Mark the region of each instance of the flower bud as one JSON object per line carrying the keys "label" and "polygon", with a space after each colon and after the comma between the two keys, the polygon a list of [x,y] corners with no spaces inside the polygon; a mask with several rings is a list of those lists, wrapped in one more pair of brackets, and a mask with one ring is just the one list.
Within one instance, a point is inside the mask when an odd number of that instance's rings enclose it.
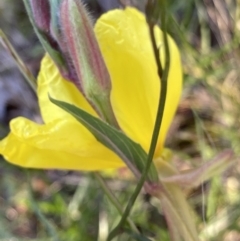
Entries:
{"label": "flower bud", "polygon": [[48,0],[32,0],[30,2],[32,13],[34,19],[35,25],[36,23],[37,28],[44,32],[49,32],[50,20],[50,13],[49,9],[50,9]]}
{"label": "flower bud", "polygon": [[158,23],[160,14],[160,5],[158,0],[148,0],[146,4],[145,10],[147,18],[147,21],[150,23],[148,24],[154,25]]}
{"label": "flower bud", "polygon": [[58,44],[54,38],[51,34],[50,28],[51,20],[51,12],[50,7],[52,3],[52,0],[49,3],[49,0],[23,0],[31,22],[38,37],[41,43],[45,49],[49,54],[54,61],[56,65],[57,65],[61,73],[65,78],[69,78],[71,75],[69,71],[64,57],[62,53],[59,48]]}
{"label": "flower bud", "polygon": [[110,100],[111,82],[110,77],[95,36],[92,23],[83,5],[80,0],[24,0],[25,6],[28,12],[31,21],[42,45],[49,54],[57,66],[61,74],[64,78],[73,82],[76,86],[84,95],[89,102],[102,118],[113,125],[118,126],[111,105]]}
{"label": "flower bud", "polygon": [[111,107],[110,100],[111,80],[94,33],[92,23],[83,5],[80,0],[63,0],[60,10],[61,31],[64,42],[67,43],[68,53],[71,59],[72,65],[74,66],[82,92],[95,109],[101,116],[105,120],[112,124],[117,124]]}

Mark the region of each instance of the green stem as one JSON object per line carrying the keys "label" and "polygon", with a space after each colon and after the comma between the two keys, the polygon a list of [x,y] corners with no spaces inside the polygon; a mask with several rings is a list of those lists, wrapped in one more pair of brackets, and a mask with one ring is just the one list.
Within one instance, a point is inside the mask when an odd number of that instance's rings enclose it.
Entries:
{"label": "green stem", "polygon": [[[101,187],[104,192],[110,201],[115,207],[121,216],[122,214],[123,216],[123,210],[120,203],[119,202],[115,196],[109,188],[102,177],[99,173],[95,172],[94,175]],[[139,234],[138,228],[136,226],[132,220],[131,220],[128,216],[127,221],[130,227],[134,232]]]}
{"label": "green stem", "polygon": [[107,241],[111,241],[115,237],[117,236],[121,228],[125,223],[127,218],[130,213],[133,206],[147,178],[148,172],[152,164],[154,154],[159,134],[159,131],[161,127],[163,117],[165,104],[167,93],[167,82],[170,65],[170,55],[168,42],[167,38],[166,25],[165,4],[163,3],[164,7],[162,11],[161,18],[163,34],[164,45],[165,55],[166,56],[165,61],[164,70],[162,70],[162,66],[159,57],[159,50],[157,47],[156,41],[153,30],[154,26],[155,25],[148,21],[151,41],[154,53],[155,59],[157,65],[159,78],[161,82],[161,89],[156,119],[151,142],[150,148],[147,160],[146,166],[142,175],[134,192],[129,201],[121,219],[118,225],[112,231],[109,235]]}
{"label": "green stem", "polygon": [[24,76],[28,83],[36,94],[37,86],[35,78],[31,72],[24,63],[10,42],[7,37],[1,29],[0,30],[0,42],[3,46],[10,54],[13,58],[19,69]]}

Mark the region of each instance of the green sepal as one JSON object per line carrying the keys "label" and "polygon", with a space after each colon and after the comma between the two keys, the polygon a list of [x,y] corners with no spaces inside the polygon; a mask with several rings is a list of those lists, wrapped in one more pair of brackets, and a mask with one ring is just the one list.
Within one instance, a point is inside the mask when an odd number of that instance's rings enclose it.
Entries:
{"label": "green sepal", "polygon": [[[73,116],[93,134],[98,141],[118,155],[135,175],[135,176],[139,178],[143,172],[146,164],[147,157],[146,153],[140,145],[132,140],[128,137],[122,132],[111,126],[105,122],[93,116],[81,109],[75,106],[65,102],[53,99],[54,98],[49,97],[51,102],[55,104],[66,111]],[[152,182],[158,182],[158,174],[153,164],[150,168],[148,175],[148,180]]]}

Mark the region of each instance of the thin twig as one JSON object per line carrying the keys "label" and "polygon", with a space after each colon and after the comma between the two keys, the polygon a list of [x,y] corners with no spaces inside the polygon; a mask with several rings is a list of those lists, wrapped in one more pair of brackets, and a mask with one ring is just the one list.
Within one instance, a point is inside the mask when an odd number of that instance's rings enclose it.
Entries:
{"label": "thin twig", "polygon": [[3,31],[0,28],[0,42],[2,45],[9,53],[13,58],[19,69],[24,76],[28,83],[36,94],[37,86],[35,78],[31,72],[28,68],[24,63],[20,57],[17,53],[17,52],[12,45]]}

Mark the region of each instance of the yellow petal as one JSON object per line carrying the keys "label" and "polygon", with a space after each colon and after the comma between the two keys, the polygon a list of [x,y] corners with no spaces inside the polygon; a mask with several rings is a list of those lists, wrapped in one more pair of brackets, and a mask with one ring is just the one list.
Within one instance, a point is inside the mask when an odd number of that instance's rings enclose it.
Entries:
{"label": "yellow petal", "polygon": [[48,95],[58,100],[64,101],[68,103],[73,104],[78,106],[92,115],[96,116],[96,112],[95,112],[79,90],[76,87],[73,83],[62,78],[57,68],[51,59],[47,54],[42,60],[40,72],[38,78],[38,96],[41,113],[45,123],[47,123],[53,120],[62,118],[63,119],[67,118],[73,119],[73,117],[65,111],[50,102]]}
{"label": "yellow petal", "polygon": [[[99,44],[112,79],[112,86],[113,86],[111,98],[113,109],[120,125],[126,134],[131,138],[142,145],[145,150],[148,151],[153,129],[156,113],[160,89],[160,82],[157,73],[157,69],[150,41],[148,29],[145,18],[141,13],[131,7],[124,10],[115,10],[103,15],[96,23],[95,30]],[[161,152],[168,129],[174,115],[180,97],[182,85],[182,73],[179,52],[173,40],[169,37],[171,60],[170,70],[168,82],[168,88],[166,104],[161,131],[157,147],[157,156]],[[156,27],[155,32],[157,37],[158,45],[162,45],[162,33],[160,29]]]}
{"label": "yellow petal", "polygon": [[[5,139],[0,142],[0,152],[9,161],[20,166],[36,168],[51,168],[81,170],[98,170],[121,167],[125,164],[112,152],[96,141],[90,132],[80,124],[70,115],[49,101],[48,94],[55,98],[78,106],[95,116],[95,112],[75,86],[61,77],[57,69],[47,55],[43,61],[38,80],[38,92],[41,111],[46,125],[38,125],[23,118],[17,118],[11,122],[11,132]],[[96,31],[100,46],[111,75],[113,88],[111,99],[115,114],[121,126],[128,136],[142,145],[144,149],[148,150],[155,118],[160,86],[145,20],[142,14],[133,9],[111,11],[97,22]],[[181,91],[181,69],[179,51],[170,37],[171,65],[169,79],[169,87],[167,97],[166,110],[164,115],[163,126],[158,145],[158,152],[161,151],[165,136],[175,111]],[[157,28],[156,33],[159,37],[157,43],[161,44],[161,31]]]}
{"label": "yellow petal", "polygon": [[11,163],[24,167],[34,168],[59,169],[82,170],[99,170],[122,167],[124,164],[114,153],[99,143],[85,128],[80,125],[76,121],[56,120],[46,125],[38,125],[22,117],[14,119],[11,123],[11,133],[4,139],[0,143],[0,153]]}

